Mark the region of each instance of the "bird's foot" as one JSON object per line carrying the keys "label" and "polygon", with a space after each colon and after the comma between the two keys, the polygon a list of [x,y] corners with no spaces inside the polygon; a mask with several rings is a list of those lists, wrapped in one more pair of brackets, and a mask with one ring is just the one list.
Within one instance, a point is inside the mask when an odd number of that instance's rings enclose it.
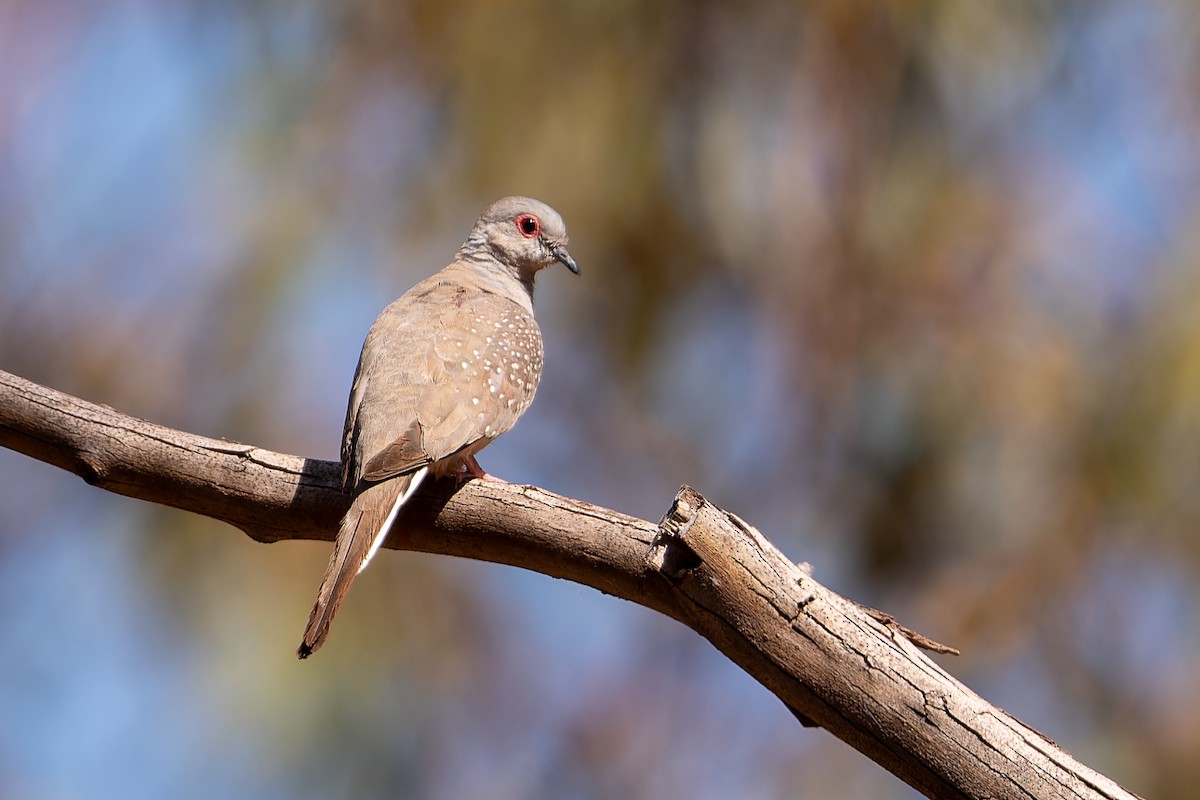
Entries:
{"label": "bird's foot", "polygon": [[494,481],[500,481],[500,479],[490,475],[480,466],[474,456],[470,455],[463,459],[460,473],[458,478],[460,483],[464,482],[473,478]]}

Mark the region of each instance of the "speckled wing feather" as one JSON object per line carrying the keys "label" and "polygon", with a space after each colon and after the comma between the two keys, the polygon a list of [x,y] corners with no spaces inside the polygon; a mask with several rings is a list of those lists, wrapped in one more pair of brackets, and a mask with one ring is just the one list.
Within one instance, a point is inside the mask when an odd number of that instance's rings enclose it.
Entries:
{"label": "speckled wing feather", "polygon": [[[471,291],[459,286],[438,286],[427,299],[445,312],[430,323],[432,335],[425,339],[424,370],[404,386],[389,387],[380,404],[416,409],[413,417],[390,415],[385,436],[406,426],[392,441],[373,453],[369,445],[379,441],[381,431],[348,426],[347,447],[352,465],[365,455],[366,463],[351,468],[356,478],[376,481],[431,465],[436,475],[452,472],[464,457],[474,454],[493,439],[511,429],[533,399],[541,373],[543,358],[541,334],[533,317],[511,300],[482,290]],[[361,402],[370,406],[381,387],[363,391]],[[408,402],[396,403],[402,393]]]}
{"label": "speckled wing feather", "polygon": [[417,420],[421,431],[423,451],[435,462],[434,472],[441,475],[455,468],[461,459],[471,455],[511,428],[533,400],[541,374],[543,359],[542,337],[533,316],[507,298],[483,291],[462,297],[451,319],[437,331],[426,359],[431,381],[425,385],[419,402]]}

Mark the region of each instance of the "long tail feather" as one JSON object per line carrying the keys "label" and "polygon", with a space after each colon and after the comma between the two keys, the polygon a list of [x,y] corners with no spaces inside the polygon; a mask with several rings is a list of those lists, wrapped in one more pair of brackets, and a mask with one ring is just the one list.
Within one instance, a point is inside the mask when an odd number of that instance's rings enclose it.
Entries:
{"label": "long tail feather", "polygon": [[428,473],[428,468],[424,467],[409,476],[407,485],[401,489],[391,507],[386,519],[378,530],[367,552],[358,567],[356,572],[361,573],[373,558],[386,538],[392,524],[400,509],[412,496],[417,490]]}
{"label": "long tail feather", "polygon": [[300,659],[306,658],[321,647],[328,635],[331,622],[356,576],[363,570],[382,544],[400,508],[418,488],[427,471],[423,469],[409,476],[401,476],[369,486],[357,496],[341,522],[334,550],[324,575],[297,654]]}

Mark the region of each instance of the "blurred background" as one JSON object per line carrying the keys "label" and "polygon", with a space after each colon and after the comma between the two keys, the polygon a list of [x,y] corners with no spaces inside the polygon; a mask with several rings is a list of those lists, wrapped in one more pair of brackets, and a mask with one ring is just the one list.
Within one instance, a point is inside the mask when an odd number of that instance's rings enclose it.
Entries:
{"label": "blurred background", "polygon": [[[683,2],[28,2],[0,3],[0,368],[159,423],[311,457],[337,458],[345,402],[363,335],[384,304],[447,262],[483,206],[505,193],[533,194],[564,214],[583,276],[552,269],[539,277],[538,311],[548,353],[540,397],[518,427],[481,457],[489,472],[657,521],[683,482],[746,519],[828,585],[964,651],[940,662],[967,684],[1130,789],[1155,798],[1193,798],[1200,767],[1200,6],[1187,2]],[[638,607],[532,573],[440,557],[387,551],[354,587],[328,647],[306,664],[293,655],[329,551],[326,543],[257,544],[228,526],[98,491],[55,468],[0,450],[0,794],[6,798],[187,797],[649,798],[912,797],[911,789],[823,731],[803,730],[777,700],[687,629]]]}

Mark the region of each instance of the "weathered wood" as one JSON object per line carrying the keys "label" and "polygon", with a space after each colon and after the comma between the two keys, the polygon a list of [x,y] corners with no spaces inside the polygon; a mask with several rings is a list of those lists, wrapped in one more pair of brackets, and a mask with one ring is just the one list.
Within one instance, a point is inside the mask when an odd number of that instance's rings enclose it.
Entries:
{"label": "weathered wood", "polygon": [[663,524],[653,560],[680,593],[687,623],[787,704],[865,754],[930,797],[1129,798],[1119,785],[1074,761],[1050,740],[979,697],[923,655],[902,631],[883,625],[867,610],[816,582],[806,569],[789,561],[756,529],[684,487]]}
{"label": "weathered wood", "polygon": [[[908,629],[827,589],[774,548],[756,529],[684,486],[660,525],[531,487],[476,480],[457,487],[450,481],[435,482],[413,500],[386,546],[467,557],[521,567],[584,584],[666,614],[696,630],[783,701],[797,716],[822,726],[932,798],[1133,798],[1109,779],[1078,763],[1057,745],[964,687],[914,647]],[[236,526],[258,541],[332,538],[349,499],[339,491],[339,465],[174,431],[0,372],[0,445],[76,473],[89,483],[122,494],[203,514]]]}

